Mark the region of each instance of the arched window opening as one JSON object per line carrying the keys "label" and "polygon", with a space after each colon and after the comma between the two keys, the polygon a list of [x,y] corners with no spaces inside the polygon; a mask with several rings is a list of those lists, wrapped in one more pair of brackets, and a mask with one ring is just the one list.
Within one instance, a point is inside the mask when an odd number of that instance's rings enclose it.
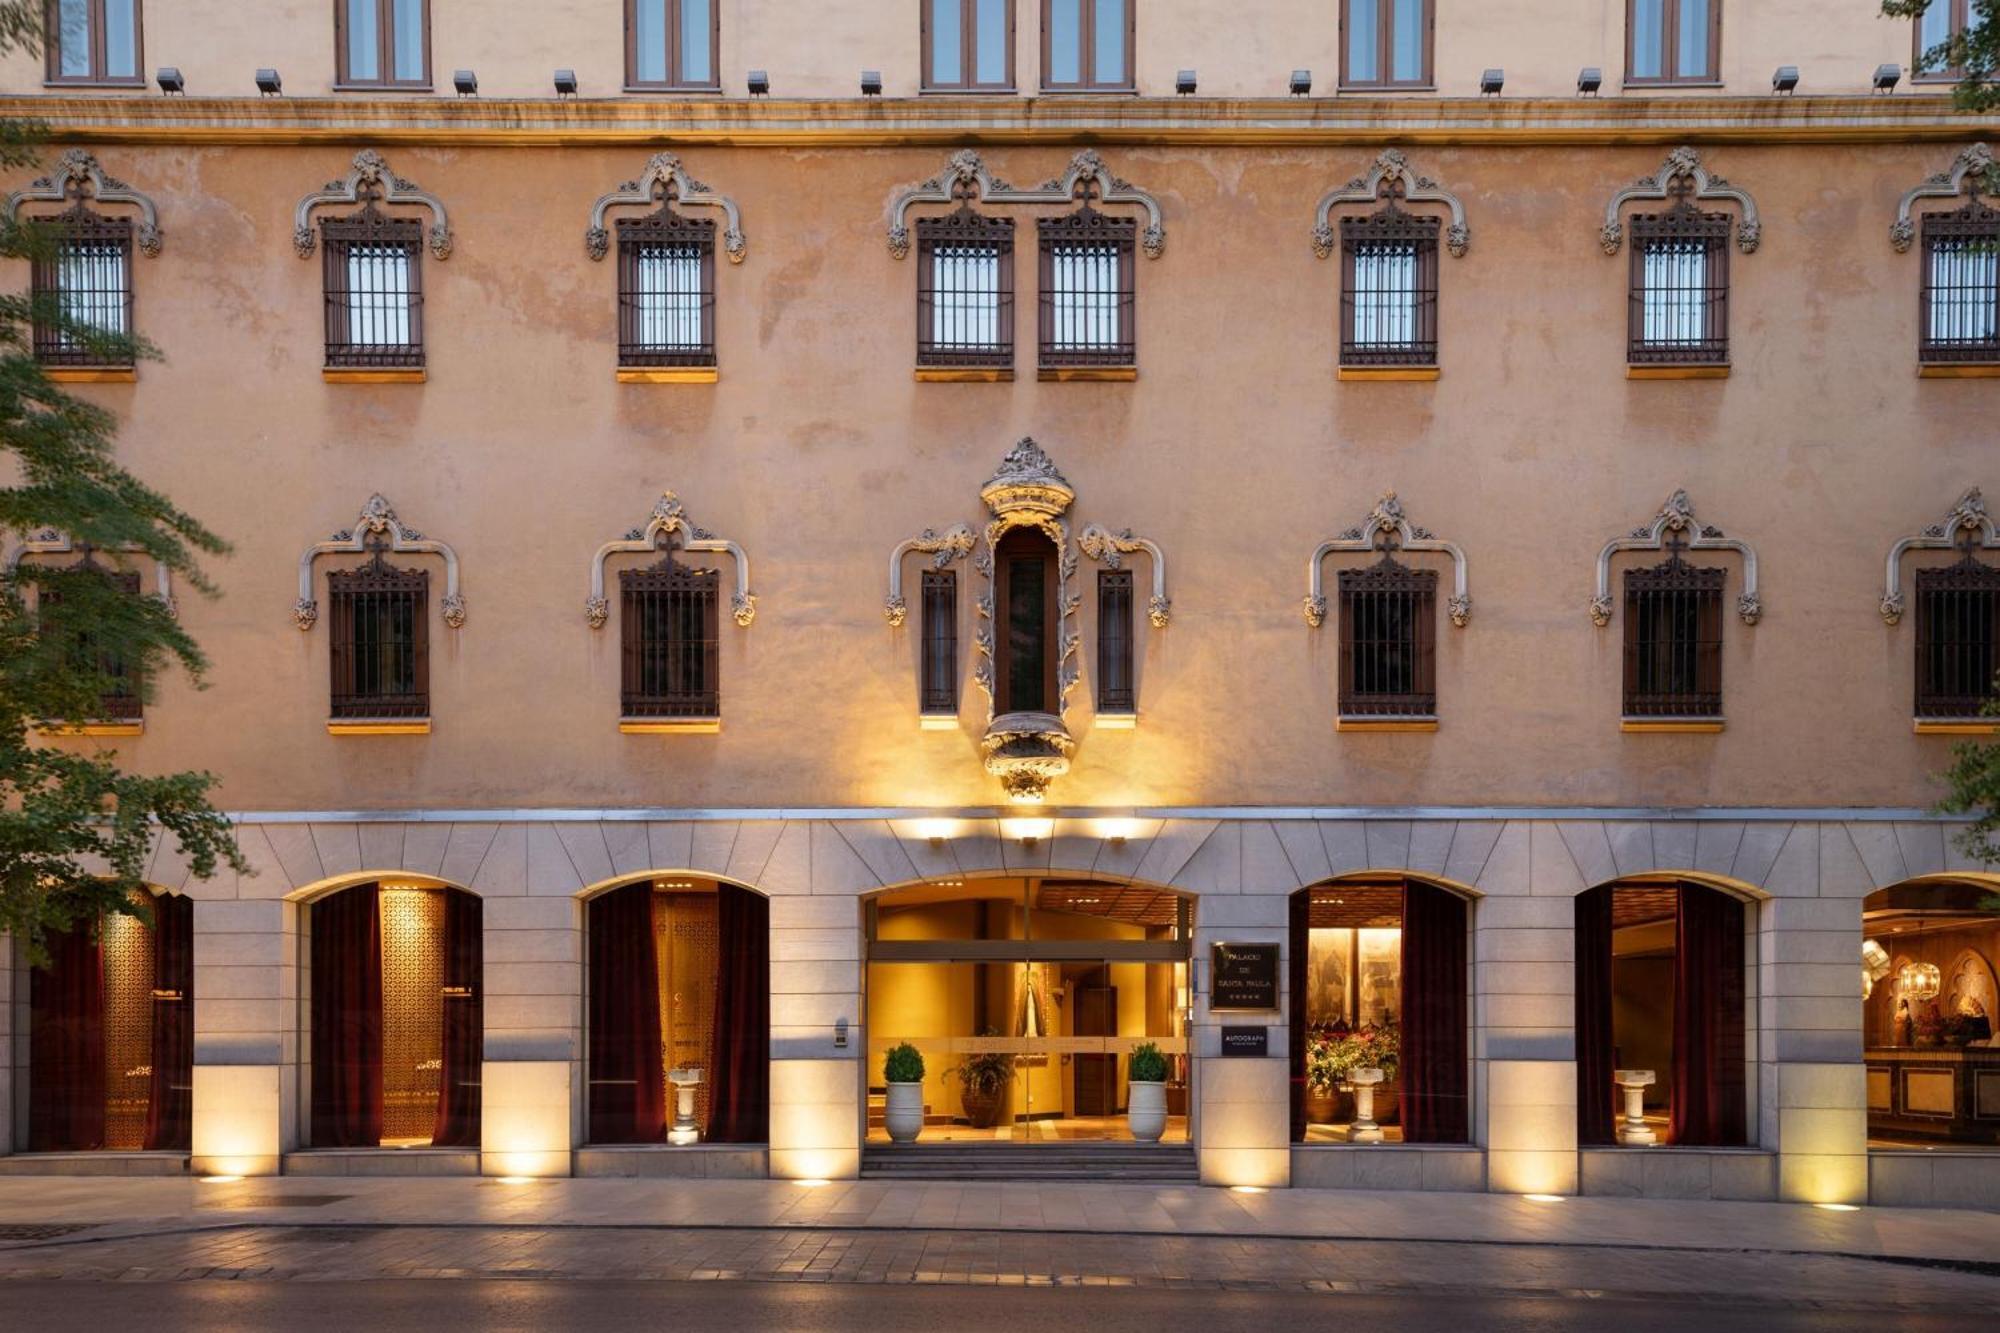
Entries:
{"label": "arched window opening", "polygon": [[1869,1144],[1873,1148],[1936,1150],[1955,1147],[1989,1150],[2000,1143],[2000,1045],[1995,1031],[2000,995],[1994,964],[2000,959],[2000,885],[1965,880],[1905,884],[1878,891],[1864,900],[1862,974]]}
{"label": "arched window opening", "polygon": [[1057,586],[1058,552],[1049,537],[1037,527],[1016,527],[1003,535],[996,548],[996,594],[998,626],[1003,654],[997,681],[996,712],[1001,713],[1056,713],[1060,707],[1057,685],[1059,596]]}

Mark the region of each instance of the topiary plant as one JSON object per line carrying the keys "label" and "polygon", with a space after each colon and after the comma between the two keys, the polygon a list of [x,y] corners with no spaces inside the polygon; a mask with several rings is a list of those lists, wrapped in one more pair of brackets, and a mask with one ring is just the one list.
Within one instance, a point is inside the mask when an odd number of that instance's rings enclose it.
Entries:
{"label": "topiary plant", "polygon": [[1168,1073],[1168,1062],[1155,1043],[1147,1042],[1136,1047],[1130,1055],[1128,1065],[1128,1076],[1131,1081],[1153,1083],[1166,1081]]}
{"label": "topiary plant", "polygon": [[889,1049],[885,1058],[884,1071],[885,1081],[891,1083],[919,1083],[925,1078],[925,1065],[921,1054],[911,1043],[905,1042]]}

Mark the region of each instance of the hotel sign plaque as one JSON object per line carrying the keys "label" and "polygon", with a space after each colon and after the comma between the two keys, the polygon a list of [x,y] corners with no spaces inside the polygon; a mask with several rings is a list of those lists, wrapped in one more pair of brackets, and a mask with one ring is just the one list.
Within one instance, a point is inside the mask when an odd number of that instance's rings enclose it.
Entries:
{"label": "hotel sign plaque", "polygon": [[1217,943],[1212,946],[1211,1009],[1219,1012],[1279,1009],[1279,963],[1280,947],[1276,942],[1236,943]]}
{"label": "hotel sign plaque", "polygon": [[1268,1056],[1268,1029],[1264,1027],[1247,1027],[1225,1026],[1221,1029],[1220,1044],[1220,1054],[1225,1057],[1251,1058]]}

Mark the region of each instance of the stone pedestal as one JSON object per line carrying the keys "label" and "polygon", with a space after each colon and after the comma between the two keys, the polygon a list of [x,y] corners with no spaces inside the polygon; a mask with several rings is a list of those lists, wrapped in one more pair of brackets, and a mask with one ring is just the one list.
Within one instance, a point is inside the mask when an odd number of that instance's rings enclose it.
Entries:
{"label": "stone pedestal", "polygon": [[1638,1146],[1654,1145],[1659,1140],[1653,1130],[1646,1125],[1644,1117],[1644,1089],[1656,1082],[1655,1070],[1614,1070],[1614,1081],[1624,1092],[1624,1117],[1617,1130],[1617,1140],[1621,1145]]}
{"label": "stone pedestal", "polygon": [[674,1069],[669,1072],[668,1079],[675,1091],[676,1100],[675,1117],[668,1134],[669,1143],[676,1146],[690,1146],[698,1141],[699,1131],[695,1118],[695,1105],[696,1091],[703,1078],[700,1069]]}
{"label": "stone pedestal", "polygon": [[1360,1068],[1351,1072],[1349,1079],[1356,1089],[1356,1113],[1350,1140],[1356,1143],[1382,1143],[1385,1135],[1374,1119],[1374,1100],[1377,1086],[1385,1081],[1385,1072],[1379,1068]]}

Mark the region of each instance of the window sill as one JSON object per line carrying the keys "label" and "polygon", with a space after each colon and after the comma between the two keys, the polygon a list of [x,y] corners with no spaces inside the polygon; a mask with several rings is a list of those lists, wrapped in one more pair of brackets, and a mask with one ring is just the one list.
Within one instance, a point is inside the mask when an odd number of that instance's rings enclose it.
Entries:
{"label": "window sill", "polygon": [[1439,367],[1432,366],[1339,366],[1336,379],[1341,382],[1427,382],[1439,380],[1441,372]]}
{"label": "window sill", "polygon": [[685,95],[698,94],[718,97],[722,92],[720,84],[701,85],[639,84],[627,83],[622,88],[623,93],[637,95]]}
{"label": "window sill", "polygon": [[44,722],[37,729],[46,736],[130,737],[143,735],[145,728],[143,718],[112,721],[93,721],[73,724],[59,721]]}
{"label": "window sill", "polygon": [[1969,379],[2000,378],[2000,363],[1990,362],[1972,363],[1934,362],[1920,364],[1918,371],[1919,378],[1930,379]]}
{"label": "window sill", "polygon": [[1650,79],[1627,77],[1622,82],[1623,89],[1643,92],[1680,89],[1719,89],[1725,86],[1721,79]]}
{"label": "window sill", "polygon": [[44,79],[43,87],[52,90],[73,89],[82,90],[144,89],[148,86],[146,80],[142,77],[133,79]]}
{"label": "window sill", "polygon": [[2000,720],[1988,719],[1915,719],[1913,723],[1914,733],[1920,735],[1980,736],[2000,734]]}
{"label": "window sill", "polygon": [[1706,380],[1725,379],[1730,376],[1730,366],[1726,363],[1716,364],[1628,364],[1626,375],[1627,380]]}
{"label": "window sill", "polygon": [[1621,732],[1630,733],[1673,734],[1716,734],[1725,730],[1725,720],[1721,718],[1638,718],[1626,717],[1621,720]]}
{"label": "window sill", "polygon": [[1135,712],[1100,712],[1094,716],[1094,728],[1098,730],[1136,730],[1139,715]]}
{"label": "window sill", "polygon": [[1432,733],[1438,731],[1439,723],[1435,716],[1389,716],[1349,717],[1343,716],[1336,719],[1336,731],[1363,733]]}
{"label": "window sill", "polygon": [[335,384],[389,384],[424,383],[427,379],[427,370],[421,367],[411,368],[365,368],[323,367],[322,372],[323,382]]}
{"label": "window sill", "polygon": [[925,97],[950,97],[959,96],[982,97],[1010,97],[1018,95],[1018,89],[1011,85],[1006,87],[984,86],[973,87],[927,86],[920,88],[919,95]]}
{"label": "window sill", "polygon": [[930,366],[917,366],[914,371],[914,381],[921,383],[998,383],[1015,381],[1015,373],[1012,367]]}
{"label": "window sill", "polygon": [[721,731],[721,718],[717,717],[660,719],[652,718],[624,718],[619,721],[620,734],[637,735],[715,734]]}
{"label": "window sill", "polygon": [[332,92],[377,93],[430,93],[435,90],[432,82],[428,79],[420,83],[413,82],[407,83],[381,82],[366,83],[336,82],[332,87]]}
{"label": "window sill", "polygon": [[920,713],[918,720],[920,731],[956,731],[960,729],[960,719],[956,713]]}
{"label": "window sill", "polygon": [[1132,382],[1137,380],[1137,367],[1129,366],[1041,366],[1037,372],[1037,379],[1044,382]]}
{"label": "window sill", "polygon": [[327,734],[337,736],[428,735],[432,731],[430,718],[417,719],[329,719],[326,724]]}
{"label": "window sill", "polygon": [[1089,95],[1130,97],[1137,95],[1138,91],[1135,84],[1114,86],[1066,86],[1052,87],[1044,85],[1040,90],[1041,95],[1060,97],[1089,96]]}
{"label": "window sill", "polygon": [[711,384],[719,382],[719,367],[673,367],[619,368],[616,374],[617,382],[623,384]]}
{"label": "window sill", "polygon": [[137,380],[136,367],[102,367],[44,366],[44,375],[51,383],[133,383]]}
{"label": "window sill", "polygon": [[1375,95],[1399,93],[1404,94],[1435,94],[1438,90],[1434,81],[1420,84],[1409,83],[1395,84],[1344,83],[1338,85],[1337,94]]}

